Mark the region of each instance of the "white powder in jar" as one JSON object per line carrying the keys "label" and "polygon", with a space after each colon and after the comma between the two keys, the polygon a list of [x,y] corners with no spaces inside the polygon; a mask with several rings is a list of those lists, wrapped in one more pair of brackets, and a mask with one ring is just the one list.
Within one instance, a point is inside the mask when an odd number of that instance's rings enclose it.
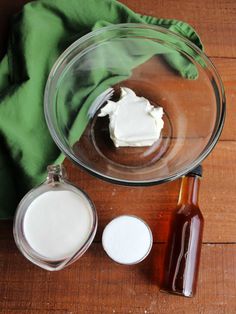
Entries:
{"label": "white powder in jar", "polygon": [[137,217],[128,215],[124,215],[116,218],[111,221],[105,228],[103,232],[102,239],[102,244],[104,249],[110,258],[119,263],[124,264],[135,264],[143,260],[149,253],[151,249],[153,241],[151,230],[145,222]]}

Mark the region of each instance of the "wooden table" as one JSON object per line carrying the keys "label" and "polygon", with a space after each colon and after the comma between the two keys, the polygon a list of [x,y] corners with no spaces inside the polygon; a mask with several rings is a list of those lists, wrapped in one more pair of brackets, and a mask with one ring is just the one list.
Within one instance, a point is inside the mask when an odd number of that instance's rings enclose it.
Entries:
{"label": "wooden table", "polygon": [[[113,185],[96,179],[66,161],[70,179],[87,192],[95,202],[99,217],[99,226],[96,238],[88,252],[75,264],[60,272],[47,272],[36,267],[26,260],[17,250],[12,237],[12,222],[0,223],[0,313],[90,313],[147,313],[230,314],[236,313],[236,110],[233,106],[236,98],[236,2],[232,0],[183,0],[179,1],[173,0],[122,0],[132,9],[140,13],[169,18],[174,18],[186,21],[195,27],[202,39],[206,52],[216,66],[224,82],[227,98],[227,117],[225,127],[219,142],[213,152],[204,162],[204,176],[200,196],[200,205],[205,218],[204,240],[197,295],[190,299],[163,294],[158,291],[169,218],[176,205],[179,187],[179,181],[159,186],[144,188],[129,188]],[[151,255],[142,263],[135,266],[123,266],[113,263],[105,254],[101,246],[101,233],[105,225],[114,217],[123,213],[133,213],[145,219],[151,226],[154,236],[154,246]],[[0,0],[1,53],[3,53],[7,34],[8,17],[22,6],[25,0],[10,1]]]}

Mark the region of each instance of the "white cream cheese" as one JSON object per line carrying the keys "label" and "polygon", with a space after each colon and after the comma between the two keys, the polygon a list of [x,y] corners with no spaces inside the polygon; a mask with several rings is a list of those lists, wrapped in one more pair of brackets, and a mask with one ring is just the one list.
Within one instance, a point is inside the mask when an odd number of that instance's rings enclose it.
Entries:
{"label": "white cream cheese", "polygon": [[144,146],[151,146],[155,141],[159,139],[161,131],[164,125],[163,116],[163,107],[158,107],[156,108],[150,104],[148,100],[143,97],[138,97],[130,88],[121,88],[121,99],[117,102],[111,101],[109,100],[105,106],[101,110],[98,116],[101,117],[108,115],[110,121],[109,126],[110,136],[116,147],[125,146],[137,147]]}

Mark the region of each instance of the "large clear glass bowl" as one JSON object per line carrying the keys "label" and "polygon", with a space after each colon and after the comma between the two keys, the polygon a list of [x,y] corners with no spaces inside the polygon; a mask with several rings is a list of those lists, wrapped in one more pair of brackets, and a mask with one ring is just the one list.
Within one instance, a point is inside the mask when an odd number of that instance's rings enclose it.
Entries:
{"label": "large clear glass bowl", "polygon": [[[225,114],[225,98],[222,82],[213,65],[203,52],[191,42],[180,36],[164,28],[139,24],[120,24],[99,29],[90,33],[73,43],[59,58],[50,73],[45,92],[45,110],[46,120],[51,134],[56,144],[64,154],[78,165],[99,177],[117,183],[137,185],[144,185],[157,184],[176,179],[189,171],[201,162],[211,152],[219,137],[223,126]],[[152,105],[164,107],[164,127],[161,133],[161,137],[152,146],[144,147],[115,147],[109,136],[109,118],[98,118],[98,113],[109,98],[115,100],[119,99],[120,87],[127,87],[133,89],[138,96],[142,96],[149,100]]]}

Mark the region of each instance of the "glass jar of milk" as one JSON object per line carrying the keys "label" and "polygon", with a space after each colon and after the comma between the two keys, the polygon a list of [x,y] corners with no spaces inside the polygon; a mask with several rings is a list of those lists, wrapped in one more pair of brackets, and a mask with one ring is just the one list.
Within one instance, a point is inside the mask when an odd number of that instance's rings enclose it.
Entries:
{"label": "glass jar of milk", "polygon": [[62,269],[69,265],[83,255],[93,241],[97,227],[97,215],[96,210],[91,200],[84,192],[65,180],[65,171],[63,167],[59,165],[48,166],[48,175],[46,181],[36,188],[27,193],[18,206],[14,220],[13,232],[16,244],[24,256],[32,262],[42,268],[52,271]]}

